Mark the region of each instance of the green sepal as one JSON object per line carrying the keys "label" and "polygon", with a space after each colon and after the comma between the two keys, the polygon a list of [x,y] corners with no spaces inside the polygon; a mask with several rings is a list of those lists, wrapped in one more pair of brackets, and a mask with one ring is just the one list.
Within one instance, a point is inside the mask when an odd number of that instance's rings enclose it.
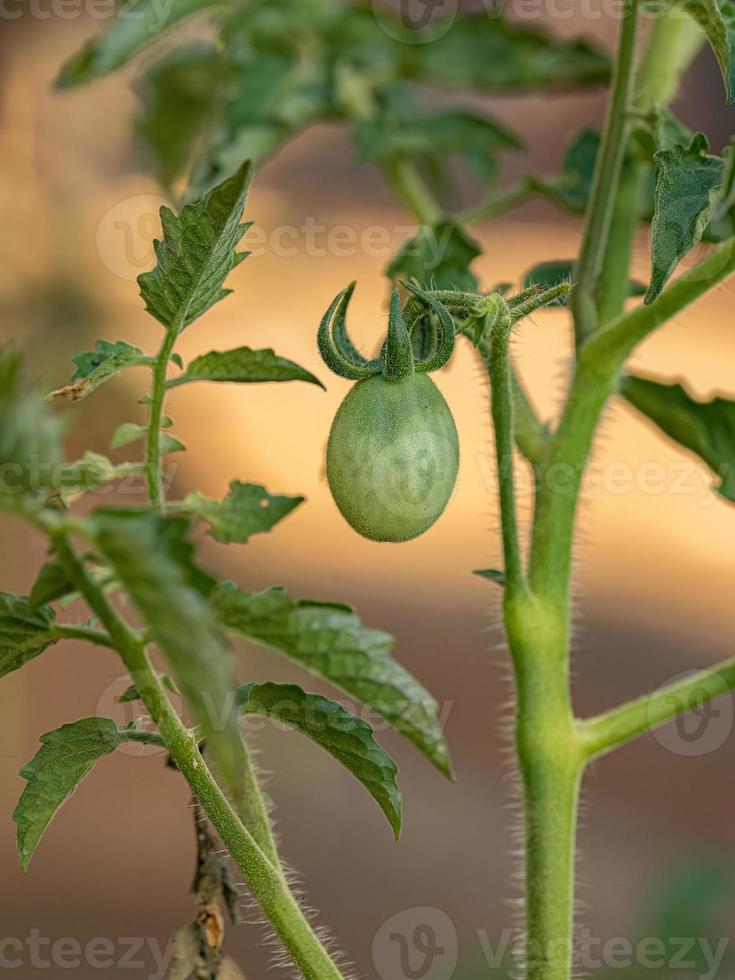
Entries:
{"label": "green sepal", "polygon": [[332,326],[332,338],[339,353],[347,360],[365,366],[370,363],[357,349],[349,336],[346,325],[346,315],[350,301],[357,282],[353,281],[344,291],[334,315]]}
{"label": "green sepal", "polygon": [[452,356],[455,345],[455,331],[453,318],[447,309],[435,297],[407,281],[401,284],[418,299],[427,306],[436,317],[439,323],[438,337],[435,349],[427,358],[416,363],[415,368],[416,372],[425,373],[436,371],[445,366]]}
{"label": "green sepal", "polygon": [[388,332],[384,348],[384,355],[383,376],[390,381],[397,381],[408,377],[414,373],[414,360],[411,339],[405,324],[401,308],[400,292],[395,288],[391,293]]}
{"label": "green sepal", "polygon": [[377,371],[369,365],[351,361],[337,348],[332,333],[332,321],[336,311],[340,308],[343,321],[346,317],[347,307],[354,288],[354,282],[346,289],[340,292],[331,303],[321,321],[317,335],[318,348],[325,363],[335,374],[350,380],[360,380],[373,376]]}

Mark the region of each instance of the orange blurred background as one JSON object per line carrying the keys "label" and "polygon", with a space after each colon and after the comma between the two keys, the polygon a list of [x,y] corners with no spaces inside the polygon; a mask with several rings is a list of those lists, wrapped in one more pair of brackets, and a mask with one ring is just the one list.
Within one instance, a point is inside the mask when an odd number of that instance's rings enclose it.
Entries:
{"label": "orange blurred background", "polygon": [[[189,452],[171,460],[176,495],[195,487],[219,497],[233,477],[263,484],[273,493],[304,493],[308,500],[274,532],[243,547],[203,543],[206,563],[250,589],[283,584],[295,595],[354,603],[366,623],[396,634],[396,655],[441,701],[458,777],[449,786],[413,750],[390,732],[380,736],[401,765],[406,830],[398,847],[362,789],[324,755],[295,735],[269,730],[256,738],[288,860],[300,873],[310,900],[365,976],[375,976],[371,944],[385,918],[412,907],[439,907],[454,921],[464,962],[477,962],[477,929],[497,935],[512,920],[506,902],[516,861],[507,729],[510,691],[499,623],[499,592],[470,573],[501,560],[487,394],[471,352],[463,347],[438,380],[456,416],[463,451],[458,488],[442,520],[418,541],[398,546],[368,543],[341,521],[323,474],[323,450],[332,417],[348,386],[319,363],[315,326],[335,292],[357,278],[352,331],[367,350],[385,332],[386,262],[412,225],[373,170],[354,162],[346,133],[321,126],[292,142],[257,174],[246,213],[257,225],[249,237],[256,252],[230,276],[235,293],[184,335],[183,358],[214,348],[272,346],[326,380],[328,392],[307,385],[193,386],[172,393],[169,410]],[[139,301],[134,276],[150,266],[160,190],[142,170],[129,133],[133,103],[123,74],[70,94],[53,92],[50,84],[61,61],[98,27],[94,22],[22,20],[3,23],[0,174],[2,338],[17,337],[34,369],[55,387],[70,376],[70,356],[99,337],[156,349],[160,330]],[[50,937],[166,937],[191,917],[192,833],[185,789],[157,758],[122,752],[100,764],[48,831],[26,877],[18,869],[10,814],[23,784],[16,771],[35,753],[40,733],[95,712],[121,718],[121,669],[108,653],[67,643],[0,683],[2,936],[26,937],[33,928]],[[578,536],[575,697],[580,713],[589,713],[656,686],[676,675],[732,654],[735,511],[710,493],[711,477],[623,406],[611,406],[597,444]],[[629,934],[644,884],[682,854],[733,856],[734,745],[731,702],[723,731],[693,755],[676,750],[676,738],[649,737],[599,765],[586,781],[580,869],[586,924],[603,936]],[[636,355],[637,368],[687,381],[699,396],[735,395],[732,281],[671,323]],[[535,262],[575,255],[580,223],[535,202],[475,231],[485,250],[477,265],[483,284],[515,281]],[[566,142],[580,126],[601,119],[603,92],[491,100],[493,111],[527,136],[528,150],[509,167],[556,171]],[[515,339],[513,353],[543,415],[555,416],[571,363],[567,316],[546,312],[526,321]],[[143,376],[130,372],[70,412],[69,458],[89,447],[102,452],[120,420],[142,420]],[[707,125],[717,148],[735,128],[732,109],[724,109],[710,55],[703,55],[687,79],[679,111],[687,122]],[[2,518],[3,589],[27,592],[45,552],[42,541],[17,522]],[[237,654],[242,680],[287,679],[319,685],[272,654],[241,646]],[[230,933],[228,947],[256,980],[272,958],[251,915],[248,924]],[[373,226],[388,230],[384,250],[335,245],[338,228],[360,237]],[[563,31],[610,40],[610,24],[580,20],[563,23]],[[283,225],[297,228],[292,255],[273,247]],[[645,280],[648,242],[644,232],[637,243],[635,275]],[[120,964],[109,970],[86,965],[72,973],[81,980],[122,971]],[[57,974],[28,962],[16,975],[32,980]],[[151,960],[130,976],[152,977]],[[306,249],[304,226],[318,244]]]}

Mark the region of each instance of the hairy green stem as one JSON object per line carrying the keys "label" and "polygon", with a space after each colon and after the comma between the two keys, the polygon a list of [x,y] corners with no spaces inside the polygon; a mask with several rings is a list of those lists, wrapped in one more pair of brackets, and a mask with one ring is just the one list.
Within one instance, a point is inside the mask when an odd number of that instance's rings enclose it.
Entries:
{"label": "hairy green stem", "polygon": [[160,747],[165,747],[164,740],[160,734],[143,730],[129,729],[125,736],[126,741],[133,742]]}
{"label": "hairy green stem", "polygon": [[511,379],[514,404],[514,434],[516,445],[523,456],[534,466],[540,465],[545,457],[550,441],[550,435],[548,427],[545,423],[541,422],[518,375],[513,369],[511,363]]}
{"label": "hairy green stem", "polygon": [[553,599],[561,609],[568,611],[571,561],[575,522],[581,482],[598,423],[604,406],[615,387],[615,371],[586,359],[583,364],[580,358],[560,422],[545,461],[538,474],[529,568],[529,581],[532,589],[539,594]]}
{"label": "hairy green stem", "polygon": [[244,747],[244,757],[240,775],[242,791],[241,800],[238,805],[238,813],[243,823],[249,830],[263,852],[277,869],[282,870],[282,864],[267,807],[251,752],[247,744],[247,740],[243,737]]}
{"label": "hairy green stem", "polygon": [[107,630],[127,669],[135,679],[140,696],[160,733],[163,743],[237,865],[253,897],[270,921],[306,980],[344,980],[341,973],[324,948],[287,885],[279,868],[272,863],[235,812],[214,778],[199,750],[195,735],[187,729],[172,706],[164,688],[147,655],[144,644],[132,631],[109,603],[103,592],[90,576],[64,534],[56,533],[52,538],[55,549],[69,576]]}
{"label": "hairy green stem", "polygon": [[647,732],[656,729],[689,711],[693,710],[735,689],[735,658],[731,658],[714,667],[696,672],[680,680],[661,688],[652,694],[630,702],[594,718],[578,723],[578,732],[585,755],[590,759],[606,754]]}
{"label": "hairy green stem", "polygon": [[578,346],[597,329],[597,310],[596,291],[605,255],[625,151],[625,135],[628,122],[628,110],[632,102],[635,73],[635,61],[639,22],[638,0],[624,0],[621,29],[614,66],[608,110],[596,163],[579,256],[575,268],[571,303]]}
{"label": "hairy green stem", "polygon": [[115,645],[110,636],[104,631],[95,628],[78,625],[62,624],[56,623],[53,628],[54,634],[60,639],[79,639],[100,646],[112,649],[116,649]]}
{"label": "hairy green stem", "polygon": [[[161,423],[167,389],[171,386],[167,380],[168,366],[180,329],[178,324],[166,333],[157,357],[153,375],[147,436],[146,471],[150,503],[164,513],[167,508],[159,444]],[[247,743],[243,738],[243,762],[241,774],[241,792],[238,797],[237,806],[240,817],[263,851],[280,872],[282,868],[266,804],[259,784],[255,767]]]}
{"label": "hairy green stem", "polygon": [[488,315],[493,321],[490,329],[492,338],[487,364],[492,396],[492,413],[494,425],[505,569],[506,591],[513,594],[524,589],[524,577],[519,544],[516,509],[513,454],[514,450],[514,422],[513,418],[514,402],[509,351],[509,340],[512,323],[510,311],[502,298],[496,297],[495,308]]}
{"label": "hairy green stem", "polygon": [[[532,597],[554,612],[562,625],[558,637],[558,672],[568,687],[570,580],[574,530],[581,483],[599,421],[607,400],[616,389],[618,373],[626,357],[642,339],[735,270],[735,245],[732,241],[718,248],[713,254],[666,289],[654,303],[622,316],[589,338],[581,347],[575,373],[559,425],[538,476],[528,579]],[[667,717],[666,700],[655,701],[644,727],[640,701],[615,710],[603,721],[578,724],[571,733],[567,727],[538,732],[533,723],[534,711],[542,710],[543,695],[528,701],[529,724],[523,725],[524,681],[519,673],[519,749],[527,810],[527,863],[529,968],[527,980],[569,980],[569,967],[546,953],[551,943],[556,949],[571,950],[571,919],[566,934],[562,933],[572,896],[558,880],[568,881],[573,850],[568,838],[575,824],[569,812],[576,804],[574,753],[583,752],[587,758],[606,750],[605,739],[633,737]],[[522,617],[507,624],[508,638],[517,664],[524,645],[535,651],[543,649]],[[545,759],[545,739],[554,739],[561,758]],[[711,678],[712,691],[722,692],[722,679]],[[538,654],[534,669],[542,676],[543,655]],[[543,688],[548,692],[557,674],[552,672]],[[561,798],[552,796],[556,786]],[[556,808],[556,816],[544,810]]]}
{"label": "hairy green stem", "polygon": [[517,695],[516,724],[516,743],[523,788],[525,838],[526,980],[568,980],[573,930],[575,846],[578,794],[583,762],[576,734],[569,689],[568,626],[564,611],[528,592],[522,595],[505,595],[504,618],[515,670]]}
{"label": "hairy green stem", "polygon": [[149,496],[152,505],[161,511],[165,511],[165,497],[160,450],[160,431],[166,392],[166,382],[169,362],[179,330],[171,327],[166,332],[156,359],[153,375],[147,429],[145,464],[146,478]]}
{"label": "hairy green stem", "polygon": [[[510,367],[515,419],[515,441],[521,454],[533,465],[539,465],[544,458],[549,442],[549,433],[547,425],[541,421],[511,363]],[[432,290],[431,295],[451,311],[465,315],[469,318],[480,315],[478,311],[478,301],[480,297],[454,290]],[[418,299],[408,301],[404,310],[404,316],[408,325],[422,313],[422,305]],[[486,369],[489,361],[492,343],[491,335],[487,332],[480,341],[477,347]],[[522,304],[511,309],[513,319],[526,313],[518,314]],[[548,293],[561,295],[567,291],[566,285],[558,290],[552,289]],[[534,289],[529,291],[534,297],[538,298],[538,291]],[[533,309],[539,308],[537,302]],[[490,294],[484,294],[486,300]]]}

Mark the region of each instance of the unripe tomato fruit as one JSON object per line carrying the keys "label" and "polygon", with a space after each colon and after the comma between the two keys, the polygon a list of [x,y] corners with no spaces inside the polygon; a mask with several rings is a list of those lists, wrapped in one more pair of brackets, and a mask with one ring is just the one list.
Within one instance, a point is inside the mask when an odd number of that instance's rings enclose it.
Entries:
{"label": "unripe tomato fruit", "polygon": [[458,470],[459,446],[455,423],[444,397],[427,374],[414,374],[393,382],[379,374],[356,383],[342,403],[334,419],[327,446],[327,476],[334,499],[343,516],[358,533],[371,540],[390,542],[406,541],[424,533],[441,515],[453,491]]}

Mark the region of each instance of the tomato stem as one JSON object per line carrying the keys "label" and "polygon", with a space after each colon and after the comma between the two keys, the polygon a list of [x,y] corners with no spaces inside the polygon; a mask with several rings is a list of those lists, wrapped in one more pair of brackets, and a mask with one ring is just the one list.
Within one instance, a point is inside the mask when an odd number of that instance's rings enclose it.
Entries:
{"label": "tomato stem", "polygon": [[[199,750],[195,734],[188,730],[174,709],[160,679],[150,663],[145,647],[145,641],[136,635],[110,604],[101,589],[88,574],[83,562],[69,542],[65,532],[57,530],[52,536],[53,545],[69,576],[107,630],[128,671],[135,679],[141,698],[157,727],[164,745],[237,865],[254,899],[265,913],[306,980],[345,980],[317,936],[291,891],[281,869],[268,855],[256,838],[262,837],[262,828],[254,832],[246,827],[220,788]],[[254,780],[249,788],[254,789],[258,786]],[[267,850],[273,845],[264,840]]]}
{"label": "tomato stem", "polygon": [[509,341],[512,322],[511,313],[505,300],[497,294],[489,298],[494,302],[487,316],[491,341],[489,357],[487,363],[492,392],[492,411],[494,426],[505,567],[506,595],[526,589],[519,544],[515,496],[514,463],[514,402],[509,353]]}
{"label": "tomato stem", "polygon": [[636,48],[640,18],[637,0],[625,0],[622,10],[621,29],[614,66],[607,116],[597,157],[581,246],[574,274],[575,285],[571,297],[571,303],[578,346],[597,329],[596,291],[606,251],[625,152],[625,136],[629,120],[628,110],[632,103],[635,78]]}
{"label": "tomato stem", "polygon": [[680,680],[664,686],[651,695],[637,699],[591,719],[580,722],[578,728],[584,751],[588,759],[598,758],[631,741],[641,735],[664,725],[688,711],[695,709],[735,689],[735,658],[730,658],[715,666],[694,673]]}
{"label": "tomato stem", "polygon": [[150,503],[158,510],[165,513],[165,494],[163,480],[163,472],[160,449],[160,432],[166,393],[166,382],[169,362],[178,334],[178,328],[169,328],[164,337],[154,366],[147,429],[145,465],[146,478]]}

